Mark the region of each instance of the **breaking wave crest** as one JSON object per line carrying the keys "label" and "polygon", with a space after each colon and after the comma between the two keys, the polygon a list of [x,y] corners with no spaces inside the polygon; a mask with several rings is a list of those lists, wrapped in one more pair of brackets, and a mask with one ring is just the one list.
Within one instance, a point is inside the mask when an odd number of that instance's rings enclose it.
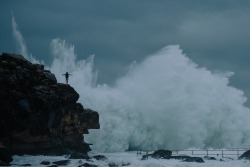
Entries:
{"label": "breaking wave crest", "polygon": [[163,148],[168,149],[177,149],[195,147],[201,148],[210,147],[216,148],[231,147],[249,147],[250,141],[250,122],[249,124],[250,113],[249,109],[244,106],[246,99],[242,91],[228,85],[231,73],[227,73],[221,74],[213,73],[205,68],[201,68],[184,55],[178,45],[169,46],[165,47],[156,53],[150,56],[140,63],[134,63],[126,75],[117,79],[115,86],[110,86],[96,83],[97,73],[93,69],[93,64],[94,56],[90,56],[87,60],[78,60],[77,56],[74,52],[74,46],[67,45],[64,40],[54,39],[51,43],[51,50],[54,60],[50,68],[53,73],[55,73],[59,82],[64,82],[63,72],[69,71],[72,75],[69,82],[77,91],[81,96],[79,101],[86,107],[99,111],[101,128],[100,130],[92,130],[86,139],[92,143],[94,151],[109,152],[131,150],[135,149],[150,150]]}

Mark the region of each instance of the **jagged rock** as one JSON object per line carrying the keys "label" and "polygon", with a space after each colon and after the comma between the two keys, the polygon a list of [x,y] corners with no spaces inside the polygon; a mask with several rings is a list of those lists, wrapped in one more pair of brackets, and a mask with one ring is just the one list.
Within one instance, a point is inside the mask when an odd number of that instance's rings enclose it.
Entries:
{"label": "jagged rock", "polygon": [[48,81],[52,84],[56,84],[57,82],[55,75],[53,74],[48,70],[44,70],[45,80],[47,79],[47,81]]}
{"label": "jagged rock", "polygon": [[190,157],[183,160],[185,162],[191,162],[204,163],[205,161],[200,157]]}
{"label": "jagged rock", "polygon": [[67,84],[57,83],[55,76],[49,70],[45,70],[43,65],[31,63],[22,56],[17,54],[3,53],[0,57],[0,105],[1,109],[0,114],[0,141],[10,150],[12,154],[35,154],[58,155],[69,154],[73,152],[78,152],[87,155],[87,153],[90,149],[89,144],[84,142],[83,134],[88,133],[88,129],[95,129],[100,127],[99,122],[99,116],[97,112],[92,110],[84,109],[82,105],[77,102],[79,95],[71,86]]}
{"label": "jagged rock", "polygon": [[97,160],[103,160],[101,161],[107,160],[107,157],[106,157],[102,155],[96,155],[91,158],[93,158]]}
{"label": "jagged rock", "polygon": [[83,113],[82,114],[80,119],[84,122],[85,122],[87,126],[85,127],[88,129],[99,129],[100,127],[99,121],[98,123],[97,120],[99,120],[99,115],[96,111],[89,109],[85,109]]}
{"label": "jagged rock", "polygon": [[238,158],[241,159],[248,159],[249,161],[250,157],[250,150],[249,150],[245,152]]}

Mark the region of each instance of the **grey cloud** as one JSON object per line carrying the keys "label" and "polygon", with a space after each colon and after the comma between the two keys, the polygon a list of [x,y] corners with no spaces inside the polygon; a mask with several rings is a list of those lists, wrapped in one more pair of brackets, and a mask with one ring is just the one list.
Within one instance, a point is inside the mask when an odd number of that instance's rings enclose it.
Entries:
{"label": "grey cloud", "polygon": [[[246,0],[224,0],[218,1],[212,0],[208,1],[192,0],[178,0],[174,1],[168,0],[146,0],[142,1],[138,0],[109,0],[103,1],[91,0],[87,1],[77,0],[73,2],[66,0],[48,1],[50,0],[38,1],[29,0],[23,1],[16,1],[11,0],[0,2],[0,10],[4,13],[0,15],[1,25],[0,37],[1,52],[10,51],[15,52],[15,44],[11,36],[11,10],[13,10],[18,24],[27,44],[30,53],[39,59],[43,59],[49,64],[51,59],[49,56],[49,44],[51,39],[59,37],[74,45],[79,58],[85,58],[89,55],[96,54],[95,65],[99,70],[100,76],[99,81],[104,82],[113,83],[115,78],[123,73],[123,69],[127,66],[134,60],[139,61],[163,47],[170,44],[179,44],[186,54],[200,66],[204,66],[213,71],[219,70],[230,71],[236,71],[232,81],[233,85],[244,90],[249,90],[250,81],[246,78],[246,74],[242,71],[249,71],[248,63],[250,58],[249,53],[250,33],[248,32],[250,28],[250,1]],[[249,91],[246,91],[247,96],[250,97]]]}

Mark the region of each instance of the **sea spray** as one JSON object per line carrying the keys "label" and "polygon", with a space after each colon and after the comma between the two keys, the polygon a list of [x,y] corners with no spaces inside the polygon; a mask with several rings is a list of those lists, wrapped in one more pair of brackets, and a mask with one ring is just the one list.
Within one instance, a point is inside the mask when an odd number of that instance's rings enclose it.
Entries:
{"label": "sea spray", "polygon": [[93,55],[87,60],[78,60],[77,56],[74,52],[74,47],[66,44],[64,40],[54,39],[51,43],[51,49],[54,60],[50,68],[60,82],[64,82],[62,74],[67,71],[73,74],[69,81],[70,85],[74,87],[81,96],[80,101],[85,107],[89,107],[98,111],[100,115],[100,119],[101,129],[91,131],[87,140],[92,143],[94,151],[109,152],[122,151],[136,149],[150,150],[162,148],[169,149],[179,149],[193,147],[203,148],[208,147],[220,148],[227,147],[249,147],[250,127],[249,119],[250,115],[249,109],[244,106],[246,99],[242,91],[228,85],[229,81],[230,73],[220,74],[213,73],[205,68],[200,68],[187,57],[183,54],[181,49],[177,45],[165,47],[158,52],[150,56],[140,63],[134,63],[126,75],[117,79],[116,84],[112,87],[105,84],[96,84],[97,73],[93,69]]}
{"label": "sea spray", "polygon": [[40,60],[35,59],[32,55],[33,54],[29,54],[25,41],[22,34],[19,29],[13,13],[13,10],[12,13],[12,34],[16,42],[17,48],[17,52],[33,63],[45,64],[43,60],[38,61]]}
{"label": "sea spray", "polygon": [[[163,148],[168,149],[180,149],[194,147],[204,148],[209,147],[219,148],[228,147],[250,147],[250,121],[249,123],[250,113],[249,109],[244,106],[246,99],[242,91],[228,85],[231,73],[213,73],[205,68],[200,68],[181,52],[183,51],[177,46],[167,46],[139,63],[132,63],[131,68],[125,76],[118,78],[115,85],[111,87],[105,84],[100,84],[96,83],[97,77],[97,73],[93,68],[94,55],[90,56],[87,60],[79,60],[75,54],[73,45],[69,45],[63,40],[57,39],[53,39],[51,43],[51,52],[54,60],[49,68],[56,75],[58,82],[65,82],[65,78],[61,75],[67,71],[74,75],[69,78],[69,84],[75,88],[80,95],[79,101],[87,107],[97,110],[100,115],[101,130],[92,130],[87,140],[94,144],[92,148],[97,151],[108,152],[122,151],[135,149],[150,150]],[[13,14],[12,17],[12,29],[14,37],[18,45],[18,52],[33,62],[40,62],[29,54],[21,32],[19,30]]]}

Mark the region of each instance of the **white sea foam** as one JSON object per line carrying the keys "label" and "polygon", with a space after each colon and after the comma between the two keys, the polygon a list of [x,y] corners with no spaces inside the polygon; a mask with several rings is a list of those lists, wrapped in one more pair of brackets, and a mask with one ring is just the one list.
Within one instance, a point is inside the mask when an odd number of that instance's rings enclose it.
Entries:
{"label": "white sea foam", "polygon": [[122,151],[132,149],[140,149],[149,150],[162,148],[173,149],[195,147],[199,148],[208,147],[220,148],[227,147],[249,147],[250,125],[248,118],[250,118],[250,110],[244,106],[246,99],[242,91],[228,85],[231,73],[217,74],[198,66],[182,53],[182,51],[177,45],[165,47],[156,53],[150,56],[140,63],[134,64],[127,74],[117,80],[115,86],[101,85],[96,83],[96,73],[93,69],[93,56],[86,60],[78,60],[77,56],[74,52],[74,47],[66,44],[64,40],[54,39],[51,43],[51,49],[54,60],[50,69],[56,74],[58,81],[65,82],[61,72],[69,71],[72,75],[69,82],[77,91],[81,95],[80,102],[85,106],[98,111],[100,115],[101,130],[92,130],[87,138],[88,141],[94,144],[92,148],[97,151],[108,152]]}
{"label": "white sea foam", "polygon": [[[87,160],[71,159],[69,164],[65,166],[71,167],[75,167],[81,165],[85,163],[92,164],[94,164],[101,167],[108,167],[112,165],[110,164],[114,164],[117,166],[143,167],[249,167],[250,163],[250,161],[240,160],[239,160],[232,158],[226,158],[216,157],[216,160],[208,160],[204,159],[205,163],[187,162],[182,162],[182,160],[178,160],[172,159],[168,160],[160,159],[154,159],[150,158],[146,160],[141,160],[141,156],[137,156],[135,152],[125,152],[121,153],[103,153],[108,159],[104,161],[98,161],[94,159],[90,160],[92,161]],[[27,156],[13,156],[14,161],[10,163],[14,166],[18,167],[25,164],[30,164],[34,167],[40,167],[42,161],[49,161],[51,166],[55,161],[63,160],[67,160],[68,159],[64,156],[31,156],[25,155]],[[97,155],[91,153],[90,152],[90,156]]]}

